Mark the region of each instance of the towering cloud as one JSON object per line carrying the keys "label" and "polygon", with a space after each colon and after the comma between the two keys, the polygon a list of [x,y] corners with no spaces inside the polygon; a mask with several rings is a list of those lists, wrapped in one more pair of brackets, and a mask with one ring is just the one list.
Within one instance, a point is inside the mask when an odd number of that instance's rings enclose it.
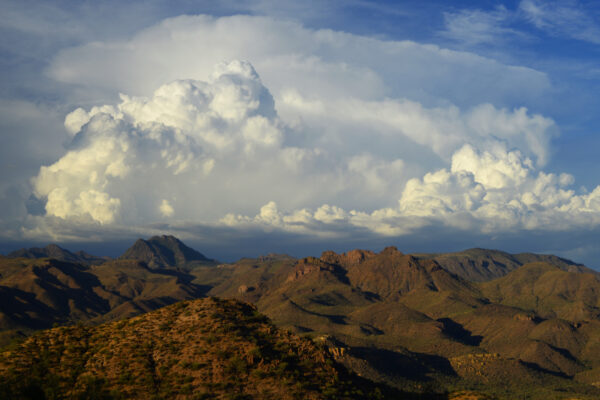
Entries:
{"label": "towering cloud", "polygon": [[217,66],[210,82],[186,80],[176,81],[160,87],[150,99],[121,96],[121,103],[111,106],[94,107],[88,111],[79,108],[66,116],[65,128],[74,135],[67,153],[52,166],[42,167],[34,182],[34,192],[37,196],[47,198],[46,211],[48,215],[64,218],[83,217],[105,224],[128,220],[139,221],[161,217],[171,217],[176,213],[177,197],[186,195],[189,188],[196,198],[202,195],[201,185],[204,177],[211,174],[216,162],[224,163],[227,157],[234,157],[238,154],[252,154],[280,146],[282,139],[271,96],[250,64],[237,61]]}
{"label": "towering cloud", "polygon": [[[335,124],[375,125],[381,138],[395,135],[426,148],[444,160],[449,149],[460,147],[450,155],[450,167],[427,173],[421,179],[407,176],[406,153],[400,148],[391,160],[361,148],[348,155],[338,154],[334,146],[323,147],[328,131],[301,146],[294,146],[295,136],[314,135],[315,126],[293,127],[278,118],[273,98],[249,62],[236,61],[218,64],[208,81],[178,80],[159,87],[150,98],[122,96],[119,104],[75,110],[66,117],[65,127],[74,136],[66,154],[54,164],[42,168],[34,181],[35,195],[46,200],[46,216],[105,224],[142,224],[150,222],[184,220],[221,223],[230,226],[257,226],[318,235],[355,226],[383,235],[397,235],[434,223],[486,231],[515,229],[558,228],[598,222],[598,189],[589,195],[577,195],[567,187],[574,182],[572,176],[548,174],[535,169],[543,163],[552,121],[519,108],[511,112],[485,104],[464,113],[454,106],[430,109],[403,99],[377,102],[352,99],[311,106],[297,97],[287,103],[300,102],[308,117],[317,113]],[[537,156],[537,163],[519,151],[505,147],[512,141]],[[374,197],[387,207],[358,208],[362,197],[368,206]],[[349,131],[348,141],[356,140],[365,131]],[[261,209],[255,217],[246,217],[239,211]],[[281,203],[286,211],[278,210]]]}

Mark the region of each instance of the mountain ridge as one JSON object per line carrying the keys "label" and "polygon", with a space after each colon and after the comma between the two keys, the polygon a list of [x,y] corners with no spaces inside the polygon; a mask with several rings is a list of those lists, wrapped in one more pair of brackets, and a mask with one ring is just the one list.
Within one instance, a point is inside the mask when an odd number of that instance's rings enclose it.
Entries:
{"label": "mountain ridge", "polygon": [[79,251],[74,253],[61,247],[56,244],[50,244],[43,248],[39,248],[35,247],[31,248],[24,248],[10,252],[6,257],[11,258],[29,258],[33,259],[40,258],[52,258],[61,261],[65,261],[90,265],[99,265],[111,259],[110,257],[100,257],[89,254],[83,251]]}
{"label": "mountain ridge", "polygon": [[567,259],[552,255],[529,253],[521,253],[513,254],[499,250],[476,248],[472,248],[463,251],[447,253],[418,253],[413,256],[422,259],[432,259],[436,261],[446,269],[454,273],[472,281],[481,282],[501,277],[527,263],[539,261],[549,263],[567,271],[578,272],[598,272]]}

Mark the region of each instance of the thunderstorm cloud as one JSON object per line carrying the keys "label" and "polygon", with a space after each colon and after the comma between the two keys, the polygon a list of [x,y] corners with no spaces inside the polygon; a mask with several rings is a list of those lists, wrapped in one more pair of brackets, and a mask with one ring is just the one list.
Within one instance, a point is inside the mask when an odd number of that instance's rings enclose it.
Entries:
{"label": "thunderstorm cloud", "polygon": [[534,69],[506,64],[477,54],[409,41],[384,40],[331,30],[310,29],[298,23],[265,17],[236,16],[230,17],[184,16],[165,20],[124,40],[94,42],[58,52],[45,72],[56,81],[77,86],[83,105],[70,110],[63,121],[67,137],[63,155],[43,165],[31,179],[33,199],[43,204],[42,215],[29,214],[20,234],[24,237],[75,240],[93,231],[145,233],[164,230],[194,232],[194,228],[288,234],[323,238],[346,237],[354,232],[373,237],[402,237],[434,227],[484,235],[546,230],[568,232],[578,229],[596,229],[600,224],[600,186],[589,190],[577,186],[573,175],[546,168],[552,161],[552,142],[561,132],[552,117],[535,111],[553,91],[547,75]]}

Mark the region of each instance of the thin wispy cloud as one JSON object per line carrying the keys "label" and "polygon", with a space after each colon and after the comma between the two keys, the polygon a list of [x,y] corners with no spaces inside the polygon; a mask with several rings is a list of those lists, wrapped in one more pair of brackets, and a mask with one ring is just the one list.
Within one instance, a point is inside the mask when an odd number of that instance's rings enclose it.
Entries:
{"label": "thin wispy cloud", "polygon": [[522,0],[515,9],[509,9],[502,5],[490,10],[474,9],[468,8],[450,12],[444,12],[444,19],[445,29],[441,31],[439,35],[468,46],[487,44],[497,46],[502,45],[506,46],[517,40],[534,40],[534,36],[529,31],[527,25],[553,36],[584,41],[596,44],[600,43],[600,16],[592,10],[586,8],[585,4],[574,0],[558,2],[554,1]]}
{"label": "thin wispy cloud", "polygon": [[439,33],[445,37],[465,44],[469,46],[484,44],[491,44],[496,45],[517,38],[527,37],[524,33],[510,27],[515,15],[503,6],[500,6],[491,11],[465,9],[454,12],[444,12],[445,29]]}
{"label": "thin wispy cloud", "polygon": [[596,44],[600,44],[600,15],[596,14],[590,10],[586,9],[585,4],[575,0],[565,1],[551,1],[523,0],[519,6],[519,10],[529,22],[530,22],[537,28],[551,35],[566,37],[589,42]]}

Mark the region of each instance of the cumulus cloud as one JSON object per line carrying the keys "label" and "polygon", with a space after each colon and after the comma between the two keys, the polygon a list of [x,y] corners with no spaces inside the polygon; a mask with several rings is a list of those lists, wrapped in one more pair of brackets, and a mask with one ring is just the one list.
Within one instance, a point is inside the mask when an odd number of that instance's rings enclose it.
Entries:
{"label": "cumulus cloud", "polygon": [[[553,121],[540,115],[530,115],[523,107],[511,111],[484,104],[463,112],[455,105],[430,108],[406,99],[367,100],[356,98],[325,101],[305,99],[297,92],[285,94],[283,102],[289,107],[301,109],[305,121],[299,124],[287,123],[277,113],[274,99],[250,63],[241,61],[217,64],[207,81],[179,80],[161,86],[148,98],[120,94],[120,103],[73,110],[65,119],[65,127],[72,137],[67,153],[52,165],[42,167],[33,182],[35,196],[46,200],[47,216],[86,219],[99,224],[130,223],[139,224],[174,216],[200,221],[214,221],[227,214],[251,211],[265,204],[257,218],[235,217],[242,222],[257,222],[264,225],[305,227],[308,221],[324,225],[352,220],[354,224],[378,231],[399,232],[391,223],[373,224],[371,217],[390,219],[389,212],[376,211],[368,218],[365,210],[375,210],[395,204],[413,170],[423,167],[423,160],[410,159],[416,154],[431,154],[443,162],[451,157],[453,150],[467,142],[483,148],[494,146],[517,146],[543,164],[547,156],[547,144],[555,127]],[[503,173],[478,172],[497,180],[513,178],[513,169]],[[275,202],[287,209],[301,210],[280,219]],[[383,156],[369,142],[390,147],[395,150]],[[317,207],[309,218],[305,207]],[[342,212],[342,208],[356,208],[361,211]]]}
{"label": "cumulus cloud", "polygon": [[472,230],[488,233],[503,233],[527,230],[535,231],[544,230],[555,231],[594,227],[600,224],[600,185],[589,194],[577,193],[569,188],[575,179],[569,174],[554,174],[536,170],[532,162],[517,150],[509,151],[499,146],[489,151],[478,151],[470,145],[466,145],[453,154],[450,169],[441,169],[410,180],[406,184],[396,207],[378,209],[370,213],[354,210],[348,211],[326,204],[313,211],[306,209],[280,212],[274,202],[267,203],[255,217],[229,214],[220,221],[229,226],[242,226],[255,225],[297,232],[316,234],[337,230],[341,226],[363,228],[382,235],[391,236],[407,234],[428,226],[447,226],[464,230]]}
{"label": "cumulus cloud", "polygon": [[174,212],[175,212],[169,201],[165,199],[163,199],[159,207],[160,213],[165,217],[169,217],[173,216]]}
{"label": "cumulus cloud", "polygon": [[[136,98],[122,95],[120,104],[95,107],[88,111],[78,108],[65,118],[65,128],[74,135],[66,154],[52,165],[43,167],[33,181],[35,195],[47,199],[46,208],[47,215],[65,218],[86,216],[102,224],[130,218],[137,221],[157,216],[156,211],[163,216],[173,216],[174,209],[170,202],[162,198],[166,192],[178,193],[190,186],[195,195],[200,195],[197,182],[212,172],[217,155],[222,163],[227,157],[240,152],[252,152],[279,146],[282,134],[277,125],[272,98],[249,63],[232,62],[217,66],[210,82],[186,80],[172,82],[157,89],[152,98]],[[122,207],[127,212],[120,216]]]}
{"label": "cumulus cloud", "polygon": [[449,215],[465,215],[482,225],[484,231],[520,229],[567,229],[577,226],[593,226],[600,222],[600,210],[597,206],[597,197],[600,192],[600,185],[591,194],[577,194],[569,187],[573,182],[573,177],[567,174],[553,174],[535,170],[531,161],[523,156],[519,151],[508,151],[500,148],[480,152],[467,145],[454,154],[450,170],[444,169],[427,174],[421,179],[413,179],[408,182],[399,203],[403,215],[432,216],[442,219]]}

